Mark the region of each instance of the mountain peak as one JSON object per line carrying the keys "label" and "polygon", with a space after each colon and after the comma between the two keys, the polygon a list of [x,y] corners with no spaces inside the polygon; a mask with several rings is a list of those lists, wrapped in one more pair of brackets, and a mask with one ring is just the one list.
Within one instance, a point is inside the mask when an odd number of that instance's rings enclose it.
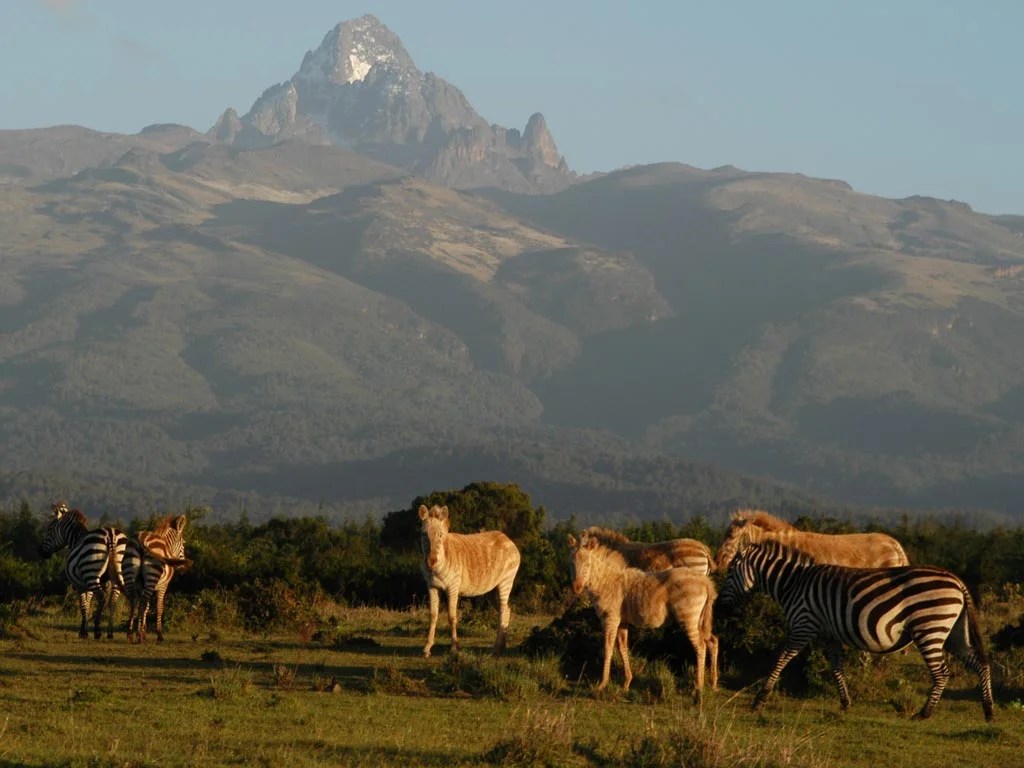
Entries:
{"label": "mountain peak", "polygon": [[398,37],[374,16],[369,14],[340,23],[326,34],[320,46],[314,51],[308,51],[295,77],[312,82],[339,84],[350,84],[363,81],[371,70],[378,65],[388,65],[415,70],[415,66]]}
{"label": "mountain peak", "polygon": [[420,72],[397,36],[372,14],[336,24],[315,50],[306,52],[299,70],[287,81],[268,87],[241,119],[227,111],[207,135],[235,146],[258,147],[293,138],[313,143],[334,143],[379,161],[419,174],[443,184],[460,188],[493,187],[518,192],[555,191],[572,183],[572,175],[539,112],[531,117],[524,136],[517,130],[487,124],[459,89],[435,74]]}
{"label": "mountain peak", "polygon": [[538,112],[530,116],[523,135],[523,147],[531,155],[536,157],[547,166],[554,168],[564,165],[564,161],[560,156],[553,138],[547,126],[546,121],[542,114]]}

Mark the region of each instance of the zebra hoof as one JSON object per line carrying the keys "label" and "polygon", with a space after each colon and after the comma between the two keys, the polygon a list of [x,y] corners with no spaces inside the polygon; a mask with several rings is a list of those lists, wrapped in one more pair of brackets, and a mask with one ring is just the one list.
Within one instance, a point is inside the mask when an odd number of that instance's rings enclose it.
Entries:
{"label": "zebra hoof", "polygon": [[931,711],[923,709],[912,717],[913,720],[924,720],[929,719],[931,715]]}

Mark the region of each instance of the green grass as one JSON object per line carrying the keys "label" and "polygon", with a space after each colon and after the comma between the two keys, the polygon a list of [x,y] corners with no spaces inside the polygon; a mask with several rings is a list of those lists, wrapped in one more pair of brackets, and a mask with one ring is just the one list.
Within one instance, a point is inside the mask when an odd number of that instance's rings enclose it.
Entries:
{"label": "green grass", "polygon": [[930,722],[915,722],[902,713],[902,697],[919,706],[927,692],[917,654],[889,658],[884,680],[878,669],[851,672],[855,700],[850,713],[840,716],[834,695],[803,699],[775,696],[760,717],[749,712],[750,692],[725,689],[706,696],[702,712],[690,701],[689,680],[667,681],[665,664],[635,658],[634,691],[621,692],[621,668],[613,668],[613,685],[604,695],[561,675],[554,659],[528,659],[516,650],[532,625],[547,623],[547,616],[513,616],[510,652],[502,660],[489,657],[493,627],[467,621],[461,657],[453,660],[442,643],[428,661],[420,656],[427,620],[424,611],[395,612],[369,608],[337,611],[337,634],[316,641],[303,632],[246,635],[230,628],[192,638],[181,626],[168,625],[167,642],[135,646],[123,640],[78,640],[74,616],[54,608],[28,617],[0,640],[0,766],[354,765],[393,766],[565,765],[570,766],[860,766],[1015,765],[1024,747],[1024,709],[1001,700],[994,725],[984,723],[973,676],[958,674]]}

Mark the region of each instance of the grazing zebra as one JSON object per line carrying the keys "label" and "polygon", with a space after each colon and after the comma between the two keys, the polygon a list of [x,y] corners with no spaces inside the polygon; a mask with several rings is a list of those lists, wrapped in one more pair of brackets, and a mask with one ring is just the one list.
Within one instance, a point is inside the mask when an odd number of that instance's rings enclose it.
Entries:
{"label": "grazing zebra", "polygon": [[595,538],[601,543],[621,553],[629,565],[647,571],[656,571],[676,567],[684,567],[704,575],[711,573],[715,568],[715,561],[708,546],[698,540],[686,538],[680,538],[651,543],[632,541],[622,533],[598,526],[590,526],[582,532]]}
{"label": "grazing zebra", "polygon": [[439,590],[446,591],[451,635],[451,652],[457,652],[457,608],[459,595],[475,596],[497,589],[500,617],[494,652],[499,655],[505,648],[507,631],[510,621],[509,597],[520,563],[520,551],[508,536],[499,531],[488,531],[472,534],[449,533],[449,513],[447,507],[420,505],[418,512],[421,523],[422,570],[427,584],[430,608],[430,625],[423,655],[429,659],[434,642],[439,609]]}
{"label": "grazing zebra", "polygon": [[883,533],[826,534],[800,530],[784,520],[760,510],[739,510],[733,516],[717,555],[717,570],[725,573],[742,537],[749,543],[772,540],[797,549],[809,556],[818,564],[838,565],[852,567],[893,567],[909,565],[909,560],[900,543],[892,537]]}
{"label": "grazing zebra", "polygon": [[95,595],[97,603],[94,620],[94,638],[101,638],[100,626],[104,605],[108,602],[107,593],[109,589],[108,639],[113,637],[113,622],[118,598],[124,586],[120,574],[120,563],[127,541],[126,535],[114,527],[104,527],[90,530],[85,517],[79,509],[69,509],[66,502],[58,501],[52,505],[53,516],[46,529],[38,552],[46,559],[64,547],[70,548],[65,565],[65,574],[78,595],[81,613],[80,638],[87,638],[87,616]]}
{"label": "grazing zebra", "polygon": [[129,641],[140,642],[145,640],[147,618],[151,602],[155,604],[155,626],[158,642],[163,641],[163,625],[164,597],[174,573],[189,566],[192,562],[185,558],[185,547],[183,535],[187,520],[185,514],[177,517],[165,517],[154,531],[140,531],[137,536],[129,541],[124,554],[121,568],[126,593],[129,599],[130,609],[127,634]]}
{"label": "grazing zebra", "polygon": [[681,567],[649,572],[628,566],[625,557],[619,552],[605,546],[584,531],[579,542],[570,534],[568,542],[571,554],[571,571],[573,592],[579,596],[585,589],[595,601],[597,611],[603,622],[604,650],[602,678],[597,690],[603,690],[609,682],[611,662],[616,641],[623,661],[625,678],[623,688],[628,690],[633,677],[628,656],[628,627],[655,628],[662,626],[670,613],[688,637],[696,653],[695,697],[700,700],[703,691],[705,662],[710,651],[711,687],[717,690],[718,676],[718,640],[712,632],[713,606],[715,599],[715,587],[706,575]]}
{"label": "grazing zebra", "polygon": [[820,633],[829,639],[828,654],[843,711],[848,709],[850,700],[842,666],[842,646],[847,645],[874,653],[890,653],[914,644],[919,649],[932,677],[932,690],[916,718],[929,718],[951,676],[943,655],[947,649],[980,676],[983,710],[987,721],[993,718],[991,674],[971,597],[962,581],[949,571],[930,566],[908,566],[892,568],[854,568],[814,564],[808,556],[777,542],[768,541],[747,545],[743,541],[725,579],[720,598],[724,605],[753,590],[766,593],[780,603],[787,621],[787,639],[772,671],[753,703],[753,710],[760,711],[786,665]]}

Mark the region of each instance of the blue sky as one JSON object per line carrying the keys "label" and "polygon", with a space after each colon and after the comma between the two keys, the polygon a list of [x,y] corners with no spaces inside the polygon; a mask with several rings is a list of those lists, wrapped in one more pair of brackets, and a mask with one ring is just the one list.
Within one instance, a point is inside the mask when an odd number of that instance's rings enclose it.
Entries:
{"label": "blue sky", "polygon": [[521,129],[532,112],[541,111],[572,169],[584,172],[659,161],[680,161],[704,168],[730,164],[749,170],[787,171],[848,181],[858,191],[892,197],[920,194],[965,201],[984,213],[1024,213],[1024,108],[1020,80],[1024,67],[1024,3],[1015,0],[974,2],[845,0],[690,2],[483,2],[476,0],[361,2],[226,0],[1,0],[0,15],[0,128],[27,128],[69,123],[130,134],[153,122],[180,122],[205,131],[228,105],[244,114],[264,88],[293,76],[305,55],[337,22],[371,12],[396,32],[421,70],[432,71],[461,88],[485,120]]}

